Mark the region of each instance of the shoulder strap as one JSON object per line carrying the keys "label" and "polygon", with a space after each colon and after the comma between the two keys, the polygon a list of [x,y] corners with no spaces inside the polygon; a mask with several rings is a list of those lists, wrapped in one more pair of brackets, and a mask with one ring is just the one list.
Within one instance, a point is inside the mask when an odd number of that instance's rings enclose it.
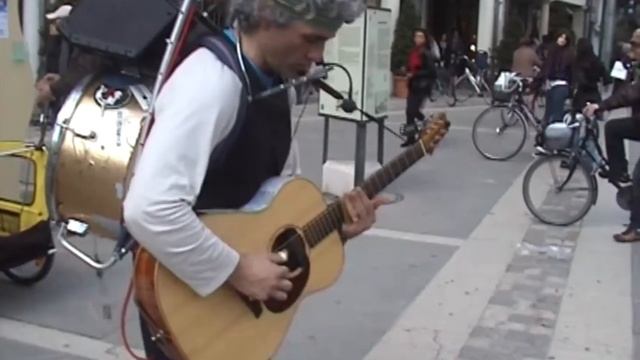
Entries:
{"label": "shoulder strap", "polygon": [[212,36],[204,36],[200,42],[201,46],[205,47],[210,51],[225,65],[233,71],[242,83],[242,89],[239,101],[239,105],[236,120],[229,134],[221,141],[217,145],[212,152],[210,160],[210,166],[220,164],[226,157],[229,150],[239,135],[246,120],[246,113],[248,105],[248,88],[249,84],[246,84],[241,66],[231,43],[222,38],[224,35]]}
{"label": "shoulder strap", "polygon": [[221,62],[234,71],[237,76],[243,79],[242,70],[238,59],[232,46],[229,41],[225,41],[222,37],[226,35],[209,35],[203,37],[200,41],[200,45],[206,48],[219,58]]}

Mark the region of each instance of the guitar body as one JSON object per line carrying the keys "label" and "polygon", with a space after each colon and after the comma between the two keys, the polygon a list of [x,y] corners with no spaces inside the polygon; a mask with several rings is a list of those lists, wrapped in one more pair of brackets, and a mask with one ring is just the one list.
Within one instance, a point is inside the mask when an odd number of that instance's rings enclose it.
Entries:
{"label": "guitar body", "polygon": [[[336,281],[342,271],[344,260],[344,248],[339,234],[335,231],[311,249],[304,240],[302,248],[308,259],[308,271],[297,277],[293,287],[300,293],[287,303],[257,304],[262,310],[258,317],[248,306],[249,299],[244,299],[228,285],[224,285],[208,297],[202,298],[158,262],[143,249],[137,254],[135,284],[136,300],[154,333],[162,335],[157,342],[171,358],[188,360],[234,359],[253,360],[266,360],[273,356],[286,335],[301,300],[310,294],[330,286]],[[296,178],[288,180],[277,178],[267,182],[251,203],[238,212],[223,212],[201,216],[202,221],[218,236],[240,253],[275,252],[278,248],[278,244],[290,240],[295,232],[324,211],[327,207],[320,192],[314,184],[304,179]]]}

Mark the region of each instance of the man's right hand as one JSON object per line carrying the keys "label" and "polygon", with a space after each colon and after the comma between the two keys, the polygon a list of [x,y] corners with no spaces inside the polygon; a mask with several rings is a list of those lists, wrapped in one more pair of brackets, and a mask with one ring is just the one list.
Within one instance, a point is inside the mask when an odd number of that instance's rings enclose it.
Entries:
{"label": "man's right hand", "polygon": [[281,264],[285,261],[278,254],[247,254],[240,256],[240,259],[235,269],[229,278],[229,283],[237,290],[252,299],[263,301],[267,300],[271,298],[284,302],[287,298],[287,293],[292,289],[293,285],[291,279],[300,274],[301,269],[292,272],[285,266]]}
{"label": "man's right hand", "polygon": [[594,104],[588,103],[583,110],[583,114],[588,117],[591,118],[593,118],[595,114],[600,108],[598,104]]}

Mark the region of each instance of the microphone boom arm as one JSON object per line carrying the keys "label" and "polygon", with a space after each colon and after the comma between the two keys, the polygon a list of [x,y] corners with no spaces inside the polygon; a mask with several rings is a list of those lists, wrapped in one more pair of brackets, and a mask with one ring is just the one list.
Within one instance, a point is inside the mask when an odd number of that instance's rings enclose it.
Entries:
{"label": "microphone boom arm", "polygon": [[353,99],[352,93],[353,89],[353,83],[351,75],[347,68],[339,63],[328,62],[324,62],[320,64],[329,68],[333,67],[337,67],[343,70],[346,74],[348,78],[349,84],[348,96],[345,100],[341,95],[337,96],[340,93],[325,82],[321,80],[318,81],[319,85],[318,87],[337,100],[342,101],[340,106],[344,112],[350,113],[357,110],[369,121],[377,123],[390,133],[402,140],[405,138],[384,124],[383,118],[377,118],[357,106],[357,105]]}

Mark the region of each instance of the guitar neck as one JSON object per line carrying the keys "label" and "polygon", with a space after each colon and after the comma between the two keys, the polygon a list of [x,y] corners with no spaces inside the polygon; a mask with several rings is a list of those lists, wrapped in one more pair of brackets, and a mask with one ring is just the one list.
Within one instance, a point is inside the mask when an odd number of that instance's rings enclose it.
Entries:
{"label": "guitar neck", "polygon": [[[433,146],[425,146],[422,138],[417,143],[396,157],[365,180],[361,187],[368,197],[372,198],[378,194],[402,174],[427,154],[432,153]],[[345,221],[343,208],[341,201],[337,201],[329,205],[327,209],[303,227],[304,235],[307,240],[309,247],[313,248],[317,245],[330,234],[341,228]]]}
{"label": "guitar neck", "polygon": [[427,154],[431,153],[432,149],[425,147],[422,139],[421,139],[405,151],[400,154],[365,180],[361,187],[368,197],[372,198],[378,194],[421,159]]}

